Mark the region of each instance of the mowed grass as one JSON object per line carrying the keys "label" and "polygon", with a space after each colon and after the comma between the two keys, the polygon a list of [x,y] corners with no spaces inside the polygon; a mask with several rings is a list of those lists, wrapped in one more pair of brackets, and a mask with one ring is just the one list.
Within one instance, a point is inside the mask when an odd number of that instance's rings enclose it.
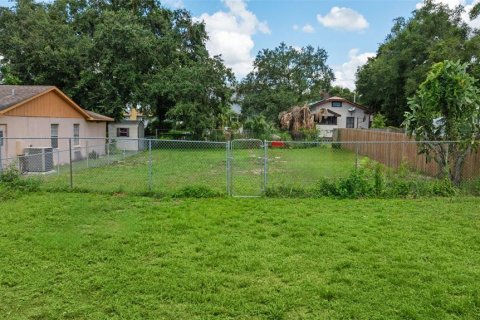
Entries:
{"label": "mowed grass", "polygon": [[478,319],[480,312],[480,199],[458,197],[450,199],[388,200],[242,199],[166,200],[120,195],[60,193],[48,194],[38,193],[0,203],[0,319]]}
{"label": "mowed grass", "polygon": [[[152,170],[150,175],[150,155],[146,152],[124,158],[121,154],[102,159],[90,160],[88,169],[85,161],[73,163],[73,187],[95,191],[115,192],[115,191],[139,193],[149,191],[161,193],[171,193],[188,186],[206,186],[217,192],[225,193],[227,188],[227,158],[226,151],[221,145],[212,149],[181,149],[153,150],[151,158]],[[327,146],[299,149],[268,149],[267,178],[268,186],[281,186],[299,185],[306,187],[312,187],[322,178],[338,177],[348,175],[355,166],[355,156],[351,151],[333,149]],[[264,149],[239,149],[232,152],[231,170],[232,192],[237,195],[257,195],[262,192],[264,177]],[[62,166],[59,174],[44,176],[47,188],[68,187],[70,179],[68,166]]]}

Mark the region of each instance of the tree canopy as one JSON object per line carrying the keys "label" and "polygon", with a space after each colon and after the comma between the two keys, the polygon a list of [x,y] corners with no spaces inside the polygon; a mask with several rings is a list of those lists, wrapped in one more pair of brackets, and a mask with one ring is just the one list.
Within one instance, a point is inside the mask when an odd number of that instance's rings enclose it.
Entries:
{"label": "tree canopy", "polygon": [[466,62],[477,61],[469,67],[469,72],[475,74],[479,72],[480,45],[479,36],[471,30],[462,20],[463,8],[459,7],[453,10],[442,4],[426,1],[423,7],[413,12],[413,16],[407,20],[400,18],[396,19],[391,32],[380,46],[375,57],[370,59],[357,73],[356,87],[361,99],[361,103],[369,106],[373,112],[380,112],[386,116],[388,125],[399,126],[404,119],[404,113],[407,109],[407,98],[413,95],[419,86],[426,78],[428,72],[433,65],[445,59]]}
{"label": "tree canopy", "polygon": [[324,49],[309,46],[297,49],[282,42],[278,47],[271,49],[264,49],[259,52],[254,62],[254,70],[248,74],[244,80],[240,83],[238,91],[243,114],[247,117],[251,116],[264,115],[269,121],[276,121],[280,112],[288,109],[295,105],[307,102],[320,97],[320,93],[329,89],[334,78],[334,74],[330,67],[326,64],[327,54]]}
{"label": "tree canopy", "polygon": [[176,125],[200,135],[217,123],[219,116],[229,110],[228,105],[233,92],[234,78],[231,70],[225,67],[220,57],[210,57],[205,46],[207,35],[203,24],[195,22],[186,10],[170,10],[162,7],[159,1],[151,0],[130,1],[86,0],[56,0],[51,3],[37,3],[32,0],[18,0],[12,8],[0,8],[0,56],[4,57],[2,64],[0,81],[11,83],[56,85],[84,107],[120,119],[126,107],[140,105],[144,110],[155,115],[161,127],[167,118]]}
{"label": "tree canopy", "polygon": [[[421,152],[426,154],[439,163],[452,181],[459,183],[461,178],[461,169],[466,155],[477,146],[477,140],[480,136],[480,90],[476,85],[476,79],[467,73],[468,64],[463,64],[459,62],[444,61],[433,65],[425,81],[420,86],[414,97],[408,100],[410,111],[405,113],[405,125],[409,134],[414,136],[416,140],[421,141]],[[458,143],[450,144],[430,143],[430,141],[454,141]]]}

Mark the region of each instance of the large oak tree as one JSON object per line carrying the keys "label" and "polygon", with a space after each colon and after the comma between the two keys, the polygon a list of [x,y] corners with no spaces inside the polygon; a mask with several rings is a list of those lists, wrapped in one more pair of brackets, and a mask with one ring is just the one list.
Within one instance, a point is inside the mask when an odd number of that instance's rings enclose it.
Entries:
{"label": "large oak tree", "polygon": [[334,78],[333,72],[326,62],[328,56],[324,49],[309,46],[298,49],[288,46],[282,42],[278,47],[271,49],[264,49],[259,52],[254,62],[254,70],[248,74],[239,86],[238,92],[243,114],[247,117],[263,115],[271,121],[276,121],[280,112],[288,109],[295,105],[311,101],[320,98],[321,92],[328,91]]}
{"label": "large oak tree", "polygon": [[0,56],[4,57],[1,68],[1,81],[28,84],[56,85],[84,107],[121,119],[126,106],[139,106],[158,118],[158,126],[163,127],[167,120],[199,135],[214,127],[222,114],[228,112],[234,84],[234,78],[230,70],[224,66],[220,57],[210,57],[205,46],[207,35],[203,24],[194,21],[186,10],[170,10],[162,7],[159,1],[151,0],[130,1],[122,0],[57,0],[47,4],[39,4],[32,0],[18,0],[12,8],[0,8]]}

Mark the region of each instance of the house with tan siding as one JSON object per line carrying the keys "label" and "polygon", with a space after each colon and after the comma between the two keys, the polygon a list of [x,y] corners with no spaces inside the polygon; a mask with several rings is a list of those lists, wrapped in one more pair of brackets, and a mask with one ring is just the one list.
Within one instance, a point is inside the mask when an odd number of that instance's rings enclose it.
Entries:
{"label": "house with tan siding", "polygon": [[[55,86],[0,85],[0,152],[3,159],[12,158],[23,155],[26,148],[52,148],[57,151],[69,150],[69,139],[61,138],[72,138],[72,147],[76,160],[87,157],[87,149],[88,140],[81,138],[100,138],[94,147],[98,154],[105,154],[105,140],[107,132],[107,123],[112,122],[113,119],[84,109],[79,106]],[[59,156],[55,158],[57,162],[65,163],[69,160],[67,154],[58,152]]]}

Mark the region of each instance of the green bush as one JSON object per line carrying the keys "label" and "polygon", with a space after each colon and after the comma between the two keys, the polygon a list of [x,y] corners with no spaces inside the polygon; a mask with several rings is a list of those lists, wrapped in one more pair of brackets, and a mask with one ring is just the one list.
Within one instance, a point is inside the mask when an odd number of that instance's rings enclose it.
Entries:
{"label": "green bush", "polygon": [[14,189],[18,191],[22,191],[29,192],[38,191],[40,186],[40,181],[37,179],[22,176],[19,170],[13,164],[5,169],[0,173],[0,184],[7,188]]}
{"label": "green bush", "polygon": [[182,188],[175,192],[172,196],[174,198],[209,198],[220,197],[222,194],[209,188],[205,186],[189,186]]}
{"label": "green bush", "polygon": [[317,189],[316,196],[324,197],[347,198],[363,198],[380,197],[384,198],[405,197],[413,198],[417,197],[434,196],[448,197],[458,194],[459,190],[447,179],[438,180],[421,176],[406,176],[403,171],[398,172],[394,170],[388,169],[381,164],[370,161],[365,163],[364,167],[360,169],[352,171],[349,176],[335,179],[324,179],[319,182]]}
{"label": "green bush", "polygon": [[316,196],[314,189],[310,189],[304,188],[300,186],[294,185],[283,185],[279,186],[269,187],[266,189],[265,196],[269,197],[290,198],[307,198]]}

